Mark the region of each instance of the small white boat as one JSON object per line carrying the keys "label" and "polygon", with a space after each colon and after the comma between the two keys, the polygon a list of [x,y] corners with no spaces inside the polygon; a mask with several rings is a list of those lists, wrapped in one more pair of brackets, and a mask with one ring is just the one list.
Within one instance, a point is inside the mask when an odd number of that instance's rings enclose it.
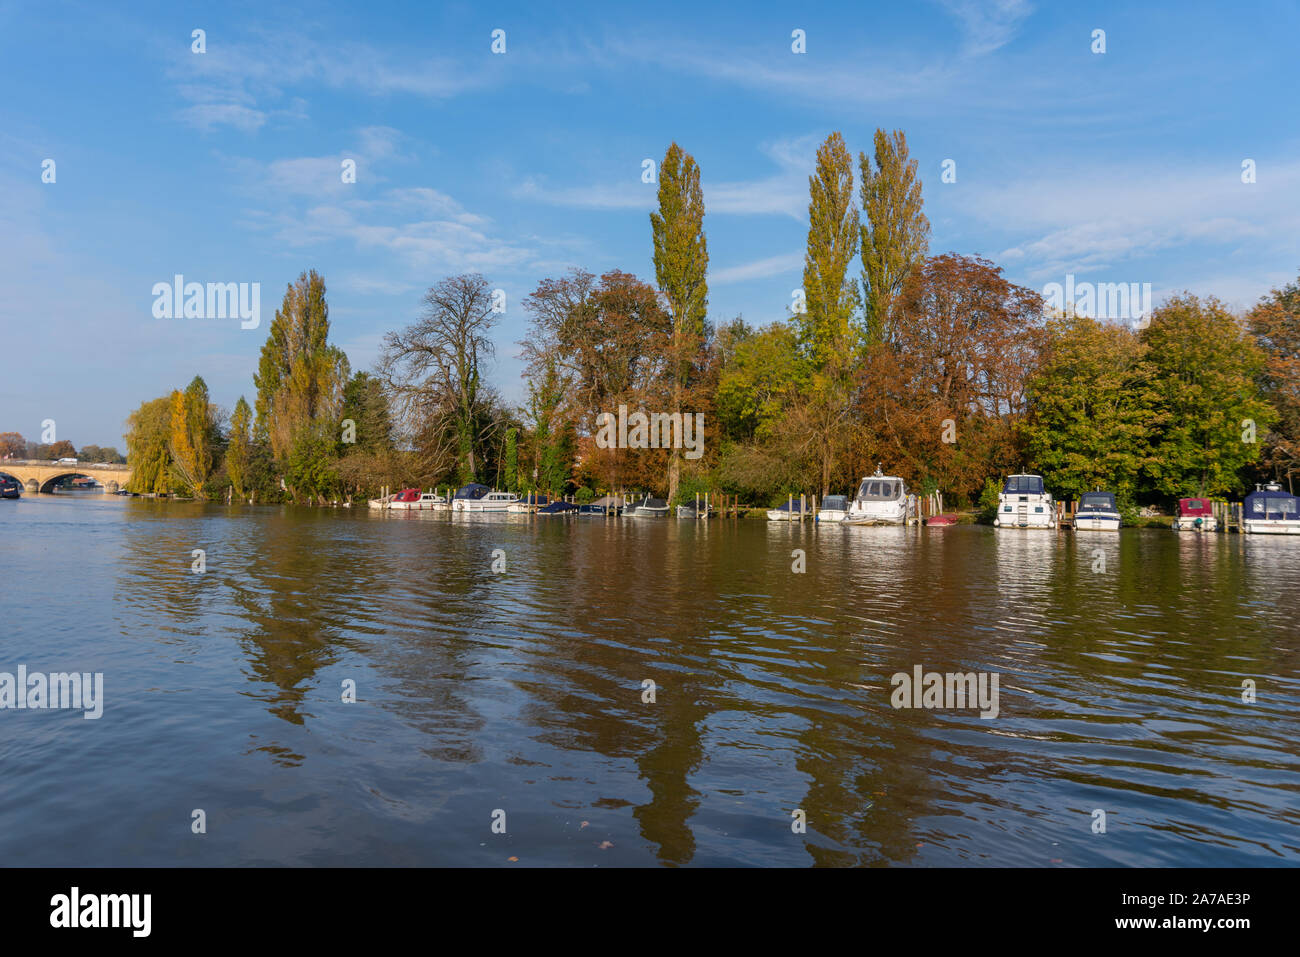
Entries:
{"label": "small white boat", "polygon": [[848,497],[843,495],[828,495],[823,499],[820,507],[815,514],[815,521],[829,523],[841,523],[847,520],[850,503]]}
{"label": "small white boat", "polygon": [[511,505],[520,501],[515,493],[493,491],[476,498],[458,498],[452,504],[455,511],[469,512],[505,512],[509,510]]}
{"label": "small white boat", "polygon": [[1296,496],[1283,490],[1278,483],[1270,483],[1247,495],[1242,514],[1242,529],[1245,534],[1300,534],[1300,513]]}
{"label": "small white boat", "polygon": [[1082,495],[1074,517],[1074,529],[1081,530],[1119,531],[1122,519],[1112,493],[1101,491],[1094,491]]}
{"label": "small white boat", "polygon": [[1056,510],[1051,494],[1045,491],[1042,476],[1022,473],[1007,477],[999,501],[998,511],[993,524],[999,528],[1041,528],[1048,529],[1056,527]]}
{"label": "small white boat", "polygon": [[[417,489],[407,489],[388,497],[386,502],[382,500],[371,500],[371,508],[386,508],[390,510],[432,510],[446,507],[446,499],[441,495],[430,492],[421,492]],[[376,505],[377,501],[384,503]]]}
{"label": "small white boat", "polygon": [[901,525],[907,522],[910,499],[904,482],[900,477],[883,475],[878,467],[876,474],[862,479],[857,494],[847,510],[844,523],[854,525]]}
{"label": "small white boat", "polygon": [[535,493],[529,493],[522,499],[520,499],[508,506],[507,511],[511,513],[530,513],[549,504],[549,498],[545,495],[539,495]]}
{"label": "small white boat", "polygon": [[800,501],[788,500],[789,501],[767,511],[768,520],[772,522],[781,522],[800,521],[807,516],[804,503]]}
{"label": "small white boat", "polygon": [[625,508],[624,515],[628,517],[647,518],[662,518],[668,515],[669,508],[666,500],[647,497],[641,502],[633,507]]}
{"label": "small white boat", "polygon": [[1179,500],[1174,521],[1171,528],[1176,531],[1199,531],[1212,532],[1217,531],[1217,520],[1214,514],[1212,504],[1208,499],[1198,498],[1184,498]]}

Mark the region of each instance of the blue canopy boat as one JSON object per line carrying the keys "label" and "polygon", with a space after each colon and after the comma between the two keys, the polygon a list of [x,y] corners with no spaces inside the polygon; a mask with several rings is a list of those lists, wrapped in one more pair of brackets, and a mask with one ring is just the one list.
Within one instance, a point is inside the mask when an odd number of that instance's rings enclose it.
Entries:
{"label": "blue canopy boat", "polygon": [[1113,494],[1105,491],[1095,491],[1082,494],[1074,519],[1074,527],[1079,530],[1092,530],[1119,531],[1122,519]]}
{"label": "blue canopy boat", "polygon": [[1297,497],[1293,494],[1282,490],[1279,484],[1270,483],[1247,495],[1242,514],[1242,529],[1244,533],[1259,534],[1300,534],[1300,514]]}

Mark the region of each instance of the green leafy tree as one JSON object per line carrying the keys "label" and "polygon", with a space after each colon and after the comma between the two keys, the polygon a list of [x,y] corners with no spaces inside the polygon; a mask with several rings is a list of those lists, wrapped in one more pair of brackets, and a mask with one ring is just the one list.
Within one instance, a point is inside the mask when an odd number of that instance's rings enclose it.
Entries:
{"label": "green leafy tree", "polygon": [[1146,362],[1147,348],[1129,328],[1073,315],[1049,322],[1047,354],[1029,383],[1030,409],[1022,428],[1028,459],[1055,492],[1077,500],[1081,494],[1099,487],[1115,492],[1123,502],[1135,499],[1143,474],[1150,466],[1151,429],[1157,421],[1152,367]]}
{"label": "green leafy tree", "polygon": [[772,436],[774,424],[781,418],[791,397],[806,382],[806,371],[799,362],[797,335],[790,325],[778,321],[738,341],[727,364],[720,372],[717,390],[717,406],[720,426],[724,435],[735,441],[769,440]]}
{"label": "green leafy tree", "polygon": [[351,419],[355,427],[355,442],[351,444],[358,450],[369,452],[384,452],[392,449],[394,442],[394,429],[388,401],[381,379],[366,372],[356,372],[348,382],[344,391],[341,417],[345,421]]}
{"label": "green leafy tree", "polygon": [[[708,298],[706,275],[708,263],[707,243],[703,227],[704,207],[699,168],[693,157],[673,141],[667,151],[659,170],[658,210],[650,214],[653,243],[653,258],[658,286],[667,302],[673,325],[670,371],[672,386],[671,413],[682,413],[683,397],[691,383],[692,361],[704,340]],[[669,498],[675,496],[680,474],[680,450],[673,448],[669,461]]]}
{"label": "green leafy tree", "polygon": [[867,335],[870,342],[880,342],[889,337],[889,315],[893,304],[912,269],[925,259],[928,249],[930,225],[923,211],[922,183],[917,177],[917,162],[910,158],[905,135],[900,129],[888,136],[883,129],[877,129],[874,138],[875,165],[864,152],[859,157],[863,217],[861,243]]}
{"label": "green leafy tree", "polygon": [[1300,472],[1300,284],[1293,282],[1263,298],[1248,316],[1250,330],[1266,359],[1261,381],[1265,396],[1277,412],[1277,418],[1266,439],[1265,464],[1280,478],[1284,478],[1294,485],[1294,479]]}
{"label": "green leafy tree", "polygon": [[1154,492],[1169,497],[1225,495],[1242,489],[1242,469],[1259,458],[1260,442],[1276,414],[1262,398],[1259,384],[1266,361],[1258,346],[1221,302],[1185,294],[1172,298],[1155,310],[1141,336],[1154,377],[1156,417],[1149,474]]}
{"label": "green leafy tree", "polygon": [[338,494],[340,487],[335,444],[331,437],[317,433],[310,429],[302,429],[297,434],[297,438],[286,459],[284,473],[285,483],[296,492],[295,499],[324,501]]}

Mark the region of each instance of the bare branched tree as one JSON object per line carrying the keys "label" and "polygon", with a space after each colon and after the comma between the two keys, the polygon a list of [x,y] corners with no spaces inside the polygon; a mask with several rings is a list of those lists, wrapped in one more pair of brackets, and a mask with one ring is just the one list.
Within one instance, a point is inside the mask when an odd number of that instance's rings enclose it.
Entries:
{"label": "bare branched tree", "polygon": [[431,473],[444,473],[455,469],[461,482],[477,481],[483,466],[483,449],[491,445],[500,423],[500,405],[494,391],[483,382],[483,368],[495,355],[490,333],[495,321],[488,280],[476,273],[447,277],[427,291],[420,320],[401,331],[386,334],[378,369],[389,395],[399,429],[406,441],[414,447]]}

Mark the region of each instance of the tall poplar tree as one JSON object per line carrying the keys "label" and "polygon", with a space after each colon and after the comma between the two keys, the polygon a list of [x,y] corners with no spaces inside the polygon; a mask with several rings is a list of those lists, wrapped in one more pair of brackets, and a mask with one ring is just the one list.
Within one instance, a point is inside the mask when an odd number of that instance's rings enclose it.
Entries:
{"label": "tall poplar tree", "polygon": [[810,371],[810,383],[791,410],[787,424],[795,434],[805,434],[820,471],[820,494],[829,493],[834,464],[846,433],[845,422],[849,409],[848,373],[852,339],[851,323],[859,302],[855,282],[848,277],[848,268],[858,251],[859,219],[853,196],[852,157],[839,132],[831,133],[817,151],[815,174],[809,177],[809,223],[803,280],[805,311],[798,315],[801,351]]}
{"label": "tall poplar tree", "polygon": [[346,355],[328,343],[329,323],[325,281],[314,269],[289,285],[269,329],[254,379],[257,389],[254,436],[269,446],[277,466],[283,469],[304,428],[320,436],[334,432],[349,371]]}
{"label": "tall poplar tree", "polygon": [[[681,413],[683,398],[691,383],[693,361],[704,339],[707,310],[707,246],[703,226],[704,208],[699,168],[693,157],[674,142],[668,148],[659,170],[658,211],[650,214],[657,285],[667,301],[673,325],[671,377],[673,413]],[[680,474],[680,449],[673,449],[670,457],[668,491],[670,501],[676,495]]]}
{"label": "tall poplar tree", "polygon": [[237,402],[231,415],[227,450],[225,460],[227,475],[234,492],[234,497],[242,501],[246,499],[251,489],[251,472],[252,454],[250,430],[252,421],[252,410],[242,395]]}
{"label": "tall poplar tree", "polygon": [[798,316],[801,344],[815,368],[822,369],[833,360],[847,359],[850,336],[850,324],[859,302],[855,281],[848,278],[848,267],[858,252],[859,234],[859,214],[854,202],[852,158],[839,131],[828,136],[817,152],[815,174],[809,177],[809,223],[803,280],[806,311]]}
{"label": "tall poplar tree", "polygon": [[882,341],[889,336],[888,322],[890,309],[909,273],[927,255],[930,226],[923,210],[922,183],[917,177],[917,162],[910,158],[904,133],[898,129],[888,136],[883,129],[877,129],[874,138],[874,166],[865,151],[859,155],[863,217],[861,243],[863,269],[862,278],[868,339],[872,343]]}

